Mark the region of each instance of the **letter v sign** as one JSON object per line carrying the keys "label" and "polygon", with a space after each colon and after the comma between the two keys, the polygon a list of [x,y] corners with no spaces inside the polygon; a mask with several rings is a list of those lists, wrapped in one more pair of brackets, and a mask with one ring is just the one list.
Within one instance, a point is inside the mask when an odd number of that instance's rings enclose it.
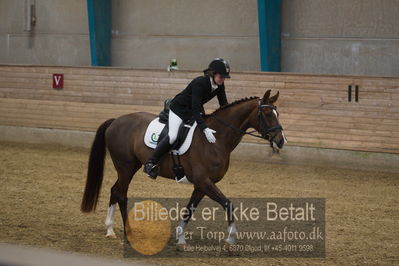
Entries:
{"label": "letter v sign", "polygon": [[64,78],[63,74],[53,74],[53,89],[62,89],[63,87],[63,78]]}

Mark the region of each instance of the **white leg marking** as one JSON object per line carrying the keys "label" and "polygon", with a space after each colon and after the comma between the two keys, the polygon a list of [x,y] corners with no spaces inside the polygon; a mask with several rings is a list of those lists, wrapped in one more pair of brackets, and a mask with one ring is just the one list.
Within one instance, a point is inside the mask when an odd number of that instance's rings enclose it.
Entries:
{"label": "white leg marking", "polygon": [[185,245],[186,243],[185,237],[184,230],[187,224],[187,223],[182,220],[181,220],[179,224],[176,228],[176,239],[178,240],[177,245]]}
{"label": "white leg marking", "polygon": [[236,237],[237,231],[235,223],[233,222],[227,229],[228,235],[227,239],[225,241],[229,244],[235,244],[236,240]]}
{"label": "white leg marking", "polygon": [[116,204],[112,204],[108,209],[107,217],[106,218],[105,223],[107,230],[106,238],[107,237],[114,237],[116,236],[114,231],[113,230],[114,216],[115,212]]}

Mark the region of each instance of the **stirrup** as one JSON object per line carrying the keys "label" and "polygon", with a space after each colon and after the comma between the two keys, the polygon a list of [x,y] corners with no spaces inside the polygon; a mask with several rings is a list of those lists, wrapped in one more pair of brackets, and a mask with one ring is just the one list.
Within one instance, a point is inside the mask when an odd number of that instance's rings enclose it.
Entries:
{"label": "stirrup", "polygon": [[151,162],[147,162],[144,167],[144,171],[147,175],[149,177],[153,179],[157,179],[156,178],[158,174],[159,167],[158,165]]}

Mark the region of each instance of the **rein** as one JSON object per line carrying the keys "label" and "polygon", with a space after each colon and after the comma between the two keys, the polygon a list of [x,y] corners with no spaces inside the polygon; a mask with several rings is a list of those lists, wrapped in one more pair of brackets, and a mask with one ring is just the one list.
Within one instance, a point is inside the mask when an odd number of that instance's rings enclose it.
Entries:
{"label": "rein", "polygon": [[216,117],[214,117],[216,120],[225,126],[230,128],[237,132],[242,134],[245,135],[251,135],[251,136],[263,139],[266,139],[263,136],[254,134],[255,131],[256,133],[256,130],[254,130],[250,132],[245,131],[233,126],[230,124]]}

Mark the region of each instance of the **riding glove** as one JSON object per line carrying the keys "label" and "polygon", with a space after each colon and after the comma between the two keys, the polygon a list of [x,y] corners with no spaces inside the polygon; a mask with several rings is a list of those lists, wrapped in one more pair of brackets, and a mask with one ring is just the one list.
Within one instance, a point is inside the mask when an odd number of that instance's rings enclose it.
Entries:
{"label": "riding glove", "polygon": [[213,143],[217,142],[216,141],[216,139],[214,135],[212,134],[216,133],[216,131],[212,129],[208,128],[205,128],[203,131],[208,141],[208,142]]}

